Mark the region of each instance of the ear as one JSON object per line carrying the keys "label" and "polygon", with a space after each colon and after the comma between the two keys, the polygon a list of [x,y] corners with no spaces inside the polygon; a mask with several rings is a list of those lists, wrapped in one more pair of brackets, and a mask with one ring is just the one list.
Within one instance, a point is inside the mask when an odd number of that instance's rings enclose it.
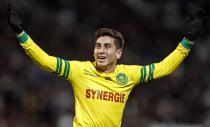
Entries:
{"label": "ear", "polygon": [[122,49],[117,49],[116,54],[117,59],[120,59],[122,55]]}

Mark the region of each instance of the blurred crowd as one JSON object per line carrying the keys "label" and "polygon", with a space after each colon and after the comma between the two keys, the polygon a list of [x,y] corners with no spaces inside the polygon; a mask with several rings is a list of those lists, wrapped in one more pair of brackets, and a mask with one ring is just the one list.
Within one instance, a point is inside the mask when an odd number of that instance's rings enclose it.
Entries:
{"label": "blurred crowd", "polygon": [[[123,34],[126,42],[123,57],[119,63],[128,64],[144,65],[160,61],[173,51],[184,36],[187,26],[188,21],[186,17],[195,13],[197,8],[202,7],[210,14],[209,2],[202,0],[199,1],[185,0],[87,0],[23,0],[11,0],[22,19],[24,28],[34,41],[48,54],[69,60],[93,60],[94,37],[94,33],[97,28],[104,27],[112,28],[118,30]],[[1,0],[0,5],[0,68],[0,127],[71,127],[74,115],[74,100],[71,86],[65,79],[59,78],[37,67],[26,55],[17,40],[12,31],[8,26],[5,20],[5,16],[8,0]],[[205,30],[195,43],[195,45],[187,58],[181,66],[171,75],[161,79],[155,80],[145,84],[141,84],[134,88],[127,103],[123,118],[122,127],[147,127],[153,123],[172,123],[197,124],[208,127],[210,126],[210,71],[209,67],[210,63],[210,34],[210,30],[208,25]]]}

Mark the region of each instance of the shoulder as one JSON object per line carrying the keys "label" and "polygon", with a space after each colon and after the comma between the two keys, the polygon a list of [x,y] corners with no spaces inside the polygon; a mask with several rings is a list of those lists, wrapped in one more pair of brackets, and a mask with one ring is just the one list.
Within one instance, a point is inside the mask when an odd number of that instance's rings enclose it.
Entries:
{"label": "shoulder", "polygon": [[132,76],[140,73],[141,67],[143,66],[137,65],[129,65],[119,64],[118,66],[117,64],[117,69],[118,73],[124,73],[130,76]]}
{"label": "shoulder", "polygon": [[127,79],[130,83],[135,84],[137,84],[138,83],[140,79],[140,75],[141,69],[142,66],[138,65],[129,65],[119,64],[118,66],[117,64],[117,68],[118,74],[117,73],[116,77],[118,80],[121,79],[119,80],[123,79]]}
{"label": "shoulder", "polygon": [[139,65],[131,65],[119,64],[118,66],[117,64],[117,68],[118,70],[129,71],[130,72],[131,71],[138,70],[142,67]]}
{"label": "shoulder", "polygon": [[70,63],[70,65],[79,67],[83,67],[92,66],[93,65],[92,62],[88,61],[82,61],[73,60],[69,61]]}

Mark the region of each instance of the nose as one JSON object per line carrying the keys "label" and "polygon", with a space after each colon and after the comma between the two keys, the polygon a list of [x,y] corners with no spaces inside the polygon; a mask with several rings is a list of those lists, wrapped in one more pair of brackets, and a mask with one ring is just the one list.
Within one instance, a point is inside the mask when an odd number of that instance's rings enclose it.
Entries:
{"label": "nose", "polygon": [[98,50],[99,53],[104,53],[105,52],[105,48],[103,46],[99,49]]}

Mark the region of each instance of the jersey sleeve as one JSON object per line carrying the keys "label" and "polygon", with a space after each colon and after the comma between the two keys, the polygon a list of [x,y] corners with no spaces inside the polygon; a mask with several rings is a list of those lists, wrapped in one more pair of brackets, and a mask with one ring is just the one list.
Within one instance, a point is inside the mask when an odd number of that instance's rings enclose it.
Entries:
{"label": "jersey sleeve", "polygon": [[161,62],[157,63],[153,63],[149,65],[141,66],[140,73],[140,83],[142,83],[147,82],[151,80],[160,78],[168,75],[172,73],[182,62],[188,55],[188,54],[192,46],[192,41],[191,43],[188,39],[184,38],[179,44],[175,50],[164,59]]}
{"label": "jersey sleeve", "polygon": [[49,55],[45,52],[35,43],[34,42],[30,37],[24,30],[21,34],[17,35],[17,37],[21,45],[25,50],[26,54],[40,67],[47,71],[55,73],[59,76],[61,76],[65,78],[68,78],[70,69],[70,65],[69,61],[56,57],[52,56]]}
{"label": "jersey sleeve", "polygon": [[124,65],[126,66],[125,70],[122,70],[128,74],[132,82],[132,84],[137,85],[135,84],[139,84],[140,80],[140,73],[141,75],[140,71],[142,66],[136,65]]}

